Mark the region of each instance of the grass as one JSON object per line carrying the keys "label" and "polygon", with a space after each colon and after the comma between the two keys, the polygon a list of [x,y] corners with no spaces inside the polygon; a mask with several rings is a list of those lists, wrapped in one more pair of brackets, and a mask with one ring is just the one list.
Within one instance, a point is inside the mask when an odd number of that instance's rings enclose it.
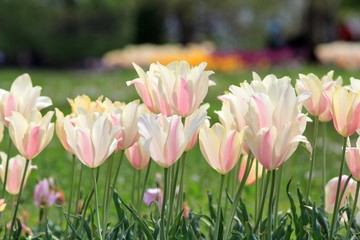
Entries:
{"label": "grass", "polygon": [[[123,101],[127,102],[139,98],[133,86],[127,88],[126,81],[136,78],[136,72],[128,70],[98,71],[70,70],[65,71],[34,69],[6,69],[0,69],[0,88],[8,90],[13,80],[19,75],[25,72],[29,72],[34,85],[42,86],[42,95],[51,97],[53,101],[53,107],[47,109],[58,108],[67,114],[70,110],[66,98],[73,98],[78,95],[85,94],[94,99],[102,95],[114,101]],[[35,183],[42,178],[53,176],[59,185],[68,197],[70,189],[71,157],[63,150],[55,135],[50,145],[32,162],[38,166],[38,170],[32,172],[23,196],[24,202],[22,208],[31,213],[30,222],[37,222],[37,215],[34,211],[32,193]],[[218,174],[210,168],[200,153],[198,146],[187,155],[185,178],[186,201],[195,212],[207,212],[207,190],[217,194],[220,183]],[[230,85],[252,79],[252,71],[255,70],[262,77],[273,72],[278,77],[287,76],[291,77],[294,84],[299,72],[306,74],[312,72],[320,76],[326,74],[332,67],[315,65],[303,66],[300,65],[259,70],[253,69],[231,73],[217,73],[211,78],[217,83],[217,87],[211,87],[205,100],[211,104],[209,114],[212,122],[219,120],[213,110],[221,109],[221,102],[216,98],[225,92]],[[279,210],[286,211],[289,207],[285,192],[285,187],[290,178],[292,179],[292,186],[291,190],[294,194],[298,185],[305,191],[310,164],[309,155],[305,148],[299,147],[293,156],[285,163]],[[342,139],[335,131],[331,123],[327,123],[328,136],[327,149],[327,180],[336,176],[340,161]],[[127,201],[131,199],[133,171],[129,163],[125,160],[120,173],[117,188],[120,195]],[[324,192],[321,183],[320,161],[317,161],[313,179],[314,181],[311,193],[312,199],[316,200],[319,206],[321,196]],[[341,75],[344,80],[344,85],[348,83],[351,76],[358,77],[360,73],[335,69],[335,76]],[[254,186],[247,186],[244,191],[245,201],[252,210],[254,191]],[[148,187],[155,187],[155,173],[163,174],[161,169],[153,164],[149,180]],[[89,189],[91,185],[90,170],[85,170],[85,176],[83,194],[89,193]],[[314,126],[309,122],[305,135],[311,140]],[[320,160],[322,149],[322,129],[319,133],[319,146],[317,159]],[[0,149],[5,151],[9,139],[5,138],[1,144]],[[106,164],[100,171],[100,185],[101,187],[104,172],[106,168]],[[54,208],[52,212],[52,217],[57,218],[57,212]],[[80,162],[75,166],[80,170]],[[234,177],[236,173],[229,173]],[[117,154],[115,163],[119,158]],[[11,155],[16,155],[14,150]]]}

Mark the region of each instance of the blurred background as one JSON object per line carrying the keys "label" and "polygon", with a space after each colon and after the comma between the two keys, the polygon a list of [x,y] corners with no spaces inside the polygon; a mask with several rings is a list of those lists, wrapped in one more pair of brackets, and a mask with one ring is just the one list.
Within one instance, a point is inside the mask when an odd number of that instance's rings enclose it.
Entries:
{"label": "blurred background", "polygon": [[339,42],[332,49],[343,49],[337,52],[343,53],[350,47],[347,53],[360,55],[360,49],[352,44],[360,39],[360,0],[276,0],[272,1],[254,0],[196,0],[148,0],[119,0],[0,0],[0,66],[68,68],[110,68],[115,67],[128,68],[132,61],[144,66],[154,61],[159,61],[165,64],[171,60],[186,59],[193,64],[206,60],[212,68],[229,71],[250,66],[266,67],[270,65],[293,62],[324,61],[347,66],[345,57],[329,56],[328,44],[319,48],[319,44],[340,41],[350,41],[350,45]]}

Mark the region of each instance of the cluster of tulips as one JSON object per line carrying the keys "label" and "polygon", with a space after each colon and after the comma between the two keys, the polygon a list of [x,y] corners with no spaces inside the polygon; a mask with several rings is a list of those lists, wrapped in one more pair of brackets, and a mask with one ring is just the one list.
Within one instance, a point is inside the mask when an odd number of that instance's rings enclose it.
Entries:
{"label": "cluster of tulips", "polygon": [[[326,163],[322,162],[323,184],[325,191],[325,210],[332,215],[330,230],[325,233],[327,238],[332,239],[342,220],[347,223],[347,237],[355,236],[356,218],[360,180],[360,137],[356,147],[352,147],[349,139],[360,127],[360,80],[352,78],[350,86],[342,86],[341,78],[333,79],[333,71],[320,78],[313,74],[299,75],[294,88],[289,77],[278,78],[274,75],[269,75],[262,79],[254,73],[252,82],[243,81],[239,86],[230,86],[228,93],[221,96],[222,108],[217,113],[219,121],[211,126],[207,113],[209,104],[203,102],[209,87],[216,84],[208,78],[214,73],[207,70],[205,62],[192,68],[185,60],[164,66],[159,63],[152,64],[146,72],[134,63],[135,69],[139,77],[126,83],[134,86],[144,104],[137,100],[127,103],[115,102],[101,96],[93,102],[86,94],[69,100],[72,112],[65,116],[59,109],[55,109],[57,123],[50,122],[55,111],[49,111],[43,116],[39,111],[52,105],[51,98],[40,96],[41,87],[33,87],[29,75],[25,74],[18,77],[12,85],[10,91],[0,90],[0,102],[1,138],[6,127],[11,138],[8,153],[1,153],[2,162],[0,171],[3,187],[0,210],[6,210],[6,192],[17,197],[12,210],[12,218],[4,233],[4,239],[18,236],[21,223],[17,218],[22,193],[31,170],[37,167],[30,163],[50,142],[55,131],[64,149],[73,156],[72,163],[71,189],[66,210],[67,227],[62,236],[66,238],[83,237],[88,206],[93,198],[94,229],[91,233],[91,238],[108,239],[113,232],[109,221],[111,199],[116,191],[116,184],[124,154],[136,170],[146,169],[143,188],[139,188],[137,201],[130,204],[137,206],[135,217],[142,218],[141,209],[142,200],[147,204],[157,201],[159,208],[158,227],[151,236],[138,221],[132,237],[143,238],[142,229],[147,237],[167,239],[178,216],[189,218],[189,208],[184,200],[184,179],[186,153],[195,147],[198,139],[201,153],[212,168],[219,173],[220,190],[217,202],[216,220],[211,224],[210,237],[216,239],[227,239],[236,236],[235,224],[243,189],[248,184],[256,184],[256,189],[261,188],[260,194],[256,193],[254,223],[250,228],[249,236],[271,239],[276,232],[281,179],[283,165],[292,155],[301,142],[310,152],[310,169],[308,186],[306,190],[305,201],[311,207],[310,192],[312,182],[319,122],[333,121],[335,129],[344,139],[338,177],[332,179],[326,184]],[[64,194],[55,185],[51,179],[45,179],[37,185],[34,192],[36,205],[45,209],[55,203],[64,204]],[[228,193],[226,202],[230,199],[232,203],[230,212],[223,211],[224,179],[233,168],[239,164],[238,189],[231,197]],[[79,193],[83,167],[92,169],[93,190],[81,204]],[[150,166],[153,161],[163,169],[163,186],[146,190]],[[82,162],[77,194],[75,198],[75,163],[78,159]],[[303,134],[309,121],[314,123],[314,135],[311,144]],[[105,186],[101,205],[98,188],[99,177],[104,177]],[[351,201],[355,204],[349,216],[341,209]],[[350,177],[342,174],[345,159],[351,173]],[[9,158],[12,142],[19,154]],[[99,170],[107,160],[106,174],[99,176]],[[263,220],[265,200],[268,199],[267,218]],[[115,153],[120,153],[120,161],[113,160]],[[308,114],[302,113],[302,107],[306,108]],[[45,225],[47,220],[45,215],[43,220]]]}

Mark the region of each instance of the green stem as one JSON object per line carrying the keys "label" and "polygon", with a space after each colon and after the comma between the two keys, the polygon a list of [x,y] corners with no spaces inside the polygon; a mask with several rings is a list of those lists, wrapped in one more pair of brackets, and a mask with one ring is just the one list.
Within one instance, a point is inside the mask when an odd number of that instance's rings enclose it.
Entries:
{"label": "green stem", "polygon": [[168,168],[164,168],[164,192],[162,206],[161,214],[160,225],[160,240],[165,240],[166,238],[166,231],[164,227],[165,213],[165,207],[167,203],[167,199],[168,177]]}
{"label": "green stem", "polygon": [[184,186],[183,182],[185,169],[186,157],[186,152],[184,152],[181,159],[180,160],[180,176],[179,189],[178,202],[176,206],[176,213],[178,213],[179,209],[179,207],[181,211],[183,208],[183,199],[184,195],[183,192]]}
{"label": "green stem", "polygon": [[[230,185],[230,179],[232,178],[232,174],[230,171],[230,173],[226,175],[226,182],[225,193],[226,193],[230,195],[229,191]],[[224,216],[226,216],[227,215],[228,201],[225,201],[224,212]],[[235,171],[235,169],[231,170],[234,171]]]}
{"label": "green stem", "polygon": [[264,208],[265,202],[267,191],[268,186],[270,181],[270,172],[267,172],[266,174],[266,178],[264,186],[264,191],[262,195],[260,200],[260,204],[257,218],[256,219],[255,228],[254,226],[254,231],[255,233],[261,221],[262,217],[263,210]]}
{"label": "green stem", "polygon": [[310,191],[312,183],[313,172],[315,161],[316,154],[315,156],[317,144],[318,126],[318,117],[315,117],[314,122],[313,144],[312,148],[311,157],[311,163],[310,168],[309,179],[306,192],[305,199],[306,201],[310,201],[309,199]]}
{"label": "green stem", "polygon": [[8,164],[10,157],[12,145],[12,141],[10,137],[9,136],[9,141],[7,151],[8,149],[7,154],[7,158],[5,166],[5,170],[3,186],[2,193],[0,198],[4,198],[6,193],[6,187],[8,175],[8,168],[9,168]]}
{"label": "green stem", "polygon": [[343,145],[341,163],[339,173],[337,188],[336,193],[336,197],[335,204],[333,212],[332,221],[330,231],[330,238],[331,240],[334,233],[335,226],[338,215],[339,205],[340,204],[339,199],[340,188],[341,184],[341,180],[343,169],[344,164],[345,160],[345,153],[346,149],[347,139],[345,136],[343,139]]}
{"label": "green stem", "polygon": [[237,206],[238,203],[241,197],[241,195],[250,171],[252,163],[253,163],[253,159],[251,159],[251,153],[249,153],[245,169],[244,176],[237,190],[234,200],[232,204],[232,207],[230,212],[229,221],[226,223],[224,239],[229,239],[228,237],[230,233],[232,225],[233,220],[236,212]]}
{"label": "green stem", "polygon": [[121,150],[119,163],[117,169],[116,168],[116,173],[114,179],[113,178],[112,190],[113,188],[111,196],[113,195],[115,188],[117,180],[119,174],[123,159],[124,154],[124,150]]}
{"label": "green stem", "polygon": [[276,180],[276,188],[275,193],[276,195],[274,209],[274,223],[276,227],[277,222],[278,208],[280,196],[282,179],[283,169],[284,168],[283,165],[281,165],[278,172]]}
{"label": "green stem", "polygon": [[220,186],[218,202],[217,210],[215,230],[216,230],[215,233],[214,237],[215,239],[219,239],[219,233],[221,217],[221,204],[222,194],[224,182],[225,175],[221,174]]}
{"label": "green stem", "polygon": [[75,205],[76,209],[75,210],[75,214],[79,213],[78,212],[80,196],[81,191],[82,179],[83,172],[84,166],[84,164],[81,164],[81,166],[80,170],[78,183],[77,194]]}
{"label": "green stem", "polygon": [[25,180],[28,167],[31,160],[26,160],[24,171],[22,177],[19,193],[17,203],[16,201],[16,206],[13,215],[10,227],[9,239],[13,238],[12,237],[13,229],[16,218],[17,213],[19,205],[20,205],[22,193],[23,192],[23,188]]}
{"label": "green stem", "polygon": [[108,165],[105,183],[105,187],[104,191],[103,200],[103,238],[105,238],[107,230],[107,223],[110,201],[108,200],[112,198],[109,195],[110,190],[111,192],[110,186],[113,161],[114,157],[114,153],[113,153],[108,161]]}
{"label": "green stem", "polygon": [[[326,183],[326,164],[327,142],[326,140],[327,136],[327,123],[323,123],[323,150],[322,173],[322,189],[325,189]],[[325,194],[322,194],[322,202],[325,203]]]}
{"label": "green stem", "polygon": [[135,202],[135,191],[136,179],[135,181],[136,177],[136,169],[134,168],[131,170],[133,171],[132,176],[132,186],[131,197],[131,201],[133,205]]}
{"label": "green stem", "polygon": [[346,239],[350,239],[350,235],[352,223],[354,219],[355,213],[357,206],[358,197],[360,188],[360,183],[358,180],[357,183],[356,190],[355,194],[354,203],[350,219],[348,225],[347,233],[346,235]]}
{"label": "green stem", "polygon": [[[174,198],[176,190],[176,185],[178,177],[180,165],[180,162],[177,162],[176,165],[171,166],[172,175],[171,188],[169,198],[169,208],[168,215],[167,219],[169,223],[168,225],[171,225],[172,223],[172,219]],[[178,196],[179,198],[180,196],[180,191]]]}
{"label": "green stem", "polygon": [[[268,175],[272,174],[271,186],[269,199],[268,212],[268,224],[267,239],[270,240],[272,239],[272,235],[273,221],[272,223],[273,215],[273,202],[275,182],[276,174],[276,170],[272,170],[271,172],[268,172]],[[275,194],[275,198],[277,197]],[[275,211],[275,215],[277,214]]]}
{"label": "green stem", "polygon": [[[73,197],[74,184],[75,180],[74,182],[75,174],[75,165],[76,161],[75,156],[76,155],[72,154],[72,170],[71,181],[71,185],[69,201],[68,210],[67,214],[69,219],[70,219],[71,210]],[[68,230],[68,226],[69,226],[67,223],[65,231],[67,234]]]}
{"label": "green stem", "polygon": [[256,174],[255,189],[255,197],[254,216],[257,216],[258,199],[258,186],[259,188],[258,184],[259,186],[258,179],[258,170],[259,164],[257,160],[256,159],[255,165],[256,163],[255,168],[256,166]]}
{"label": "green stem", "polygon": [[103,239],[101,232],[100,224],[101,224],[100,220],[99,207],[98,195],[97,188],[97,181],[95,173],[95,169],[92,169],[93,181],[93,186],[95,193],[95,207],[97,222],[97,226],[98,234],[101,240]]}
{"label": "green stem", "polygon": [[140,216],[141,206],[142,200],[146,190],[146,186],[148,179],[149,174],[151,166],[151,162],[153,161],[149,161],[149,163],[147,167],[147,171],[146,172],[144,181],[141,194],[140,196],[142,197],[139,199],[138,206],[138,212]]}

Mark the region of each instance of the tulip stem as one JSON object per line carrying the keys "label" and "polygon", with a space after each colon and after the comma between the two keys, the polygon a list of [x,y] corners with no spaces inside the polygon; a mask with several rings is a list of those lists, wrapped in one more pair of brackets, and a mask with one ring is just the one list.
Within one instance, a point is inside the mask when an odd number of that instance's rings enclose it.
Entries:
{"label": "tulip stem", "polygon": [[255,172],[256,177],[255,186],[255,201],[254,212],[254,216],[257,216],[258,199],[258,186],[259,188],[258,184],[259,186],[258,179],[258,166],[259,168],[258,164],[259,164],[257,160],[256,160],[255,164],[257,165],[255,165],[256,171],[255,169],[256,174]]}
{"label": "tulip stem", "polygon": [[332,221],[330,231],[330,238],[331,240],[334,232],[335,223],[338,217],[339,203],[340,205],[339,196],[340,192],[341,180],[343,169],[344,164],[345,160],[345,153],[346,149],[347,139],[345,136],[343,139],[343,145],[341,163],[339,173],[337,188],[336,193],[336,197],[335,204],[333,212]]}
{"label": "tulip stem", "polygon": [[139,199],[138,206],[138,212],[140,216],[142,199],[143,199],[145,193],[147,181],[148,181],[149,171],[150,173],[151,163],[153,161],[149,161],[149,164],[148,164],[145,176],[143,185],[141,194]]}
{"label": "tulip stem", "polygon": [[255,233],[261,221],[263,211],[265,203],[266,196],[268,187],[270,180],[270,172],[268,171],[267,170],[265,183],[264,187],[264,191],[262,195],[260,200],[260,204],[257,218],[256,219],[255,228],[254,226],[254,231]]}
{"label": "tulip stem", "polygon": [[179,187],[178,202],[176,206],[176,213],[178,213],[180,207],[180,212],[183,208],[183,188],[184,186],[183,181],[185,169],[186,157],[186,152],[184,152],[181,159],[180,160],[180,178]]}
{"label": "tulip stem", "polygon": [[21,199],[22,194],[24,185],[28,167],[31,160],[26,160],[25,166],[22,177],[20,188],[17,201],[16,204],[12,219],[10,227],[9,238],[10,240],[12,237],[13,229],[16,218],[19,205],[20,205]]}
{"label": "tulip stem", "polygon": [[[269,199],[268,212],[268,224],[267,239],[270,240],[272,239],[272,234],[273,224],[272,219],[273,221],[273,203],[275,182],[276,174],[276,170],[271,170],[273,171],[268,172],[269,177],[271,173],[272,176],[270,177],[272,178],[271,182],[271,186]],[[276,194],[275,197],[276,198],[277,198]],[[277,215],[276,211],[275,214],[276,215]]]}
{"label": "tulip stem", "polygon": [[97,181],[95,173],[95,169],[92,169],[93,181],[93,185],[95,193],[95,207],[97,222],[97,226],[98,234],[101,240],[103,239],[100,226],[101,222],[100,221],[99,207],[98,198],[97,185]]}
{"label": "tulip stem", "polygon": [[[325,189],[326,183],[326,164],[327,142],[326,140],[327,136],[327,123],[323,123],[323,150],[322,173],[322,185],[323,189]],[[325,201],[325,195],[323,194],[322,199],[323,204]]]}
{"label": "tulip stem", "polygon": [[314,122],[313,142],[311,156],[311,163],[310,168],[309,179],[307,187],[305,200],[308,202],[310,201],[309,199],[310,191],[312,183],[313,171],[315,162],[317,142],[318,130],[318,117],[315,117]]}
{"label": "tulip stem", "polygon": [[225,231],[226,229],[225,234],[223,239],[229,239],[228,237],[230,233],[232,225],[233,220],[237,209],[237,205],[241,197],[242,192],[249,174],[253,161],[253,159],[251,159],[251,153],[249,153],[245,169],[244,176],[237,190],[235,197],[233,201],[232,206],[230,213],[229,220],[226,224]]}
{"label": "tulip stem", "polygon": [[280,192],[281,186],[282,177],[284,165],[281,165],[279,168],[279,170],[276,179],[276,188],[275,193],[276,195],[274,209],[274,224],[275,228],[277,223],[278,207],[279,201],[281,190]]}
{"label": "tulip stem", "polygon": [[113,183],[112,188],[113,188],[111,196],[113,195],[115,188],[115,187],[117,180],[119,174],[123,159],[124,154],[124,150],[121,150],[119,163],[117,168],[116,171],[115,178],[114,176]]}
{"label": "tulip stem", "polygon": [[104,193],[103,198],[103,236],[105,239],[107,228],[107,221],[109,209],[109,199],[111,199],[111,195],[110,197],[109,195],[111,191],[110,186],[112,172],[112,168],[114,156],[114,152],[110,157],[109,161],[108,162],[107,174],[106,176]]}
{"label": "tulip stem", "polygon": [[[69,201],[68,210],[67,214],[69,219],[70,219],[71,210],[73,197],[74,184],[75,180],[74,182],[75,174],[75,156],[76,155],[72,154],[72,170],[71,181],[71,185]],[[68,228],[69,224],[66,224],[65,234],[66,233],[68,232]]]}
{"label": "tulip stem", "polygon": [[225,175],[221,174],[220,186],[218,202],[217,211],[216,219],[215,232],[214,239],[219,239],[219,233],[221,217],[221,204],[223,188]]}
{"label": "tulip stem", "polygon": [[[168,180],[168,168],[164,168],[164,191],[162,207],[161,213],[160,226],[160,240],[165,240],[166,238],[166,231],[164,227],[165,207],[167,204]],[[169,222],[169,219],[168,220]]]}
{"label": "tulip stem", "polygon": [[360,187],[360,183],[358,180],[357,182],[355,194],[354,203],[350,219],[348,223],[348,227],[346,237],[346,239],[350,239],[350,237],[351,227],[354,219],[355,213],[355,211],[357,207],[358,198]]}
{"label": "tulip stem", "polygon": [[12,141],[10,137],[9,138],[8,146],[7,151],[8,149],[7,154],[7,159],[5,165],[5,170],[3,186],[1,198],[4,198],[6,193],[6,188],[8,173],[8,168],[9,168],[8,164],[10,157],[12,145]]}

